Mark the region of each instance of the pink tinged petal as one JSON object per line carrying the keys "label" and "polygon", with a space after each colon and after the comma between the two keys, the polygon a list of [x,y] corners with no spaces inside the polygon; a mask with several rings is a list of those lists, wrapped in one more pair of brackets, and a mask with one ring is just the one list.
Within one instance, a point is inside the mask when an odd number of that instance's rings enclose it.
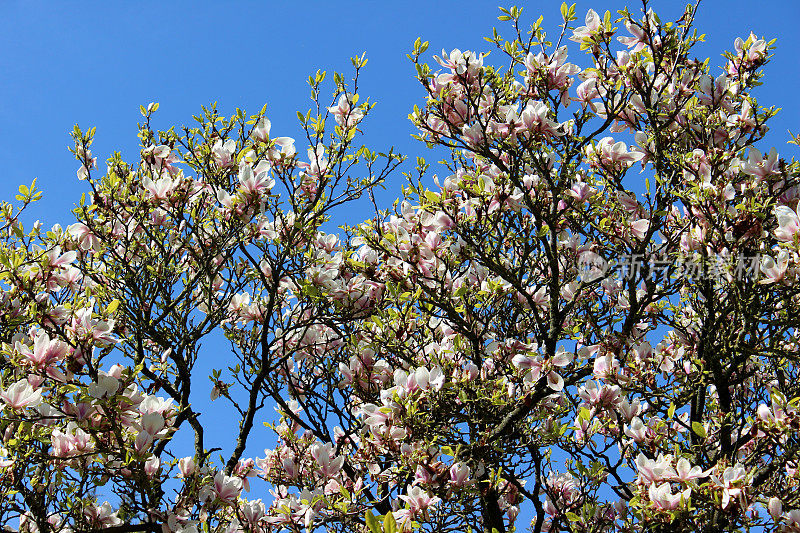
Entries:
{"label": "pink tinged petal", "polygon": [[160,413],[155,412],[146,414],[142,418],[142,429],[151,435],[155,435],[164,428],[165,424],[163,416]]}
{"label": "pink tinged petal", "polygon": [[151,435],[146,431],[140,431],[135,440],[134,445],[135,450],[140,454],[147,450],[153,444],[153,439]]}
{"label": "pink tinged petal", "polygon": [[783,511],[782,501],[776,497],[771,497],[768,503],[768,511],[771,517],[775,520],[779,519]]}
{"label": "pink tinged petal", "polygon": [[187,477],[193,474],[195,471],[196,466],[192,457],[185,457],[180,459],[178,463],[179,470],[182,477]]}
{"label": "pink tinged petal", "polygon": [[645,219],[641,219],[636,221],[631,224],[631,231],[634,236],[639,239],[643,239],[647,233],[650,227],[650,221]]}
{"label": "pink tinged petal", "polygon": [[779,206],[775,208],[775,214],[779,227],[774,231],[775,235],[780,241],[787,242],[792,242],[797,234],[800,233],[800,217],[796,211],[786,206]]}
{"label": "pink tinged petal", "polygon": [[28,407],[37,407],[42,401],[42,393],[41,389],[34,390],[34,389],[27,380],[23,379],[15,383],[6,390],[0,390],[0,398],[13,409],[22,409]]}
{"label": "pink tinged petal", "polygon": [[562,377],[558,373],[551,371],[548,375],[547,379],[548,383],[548,387],[552,390],[558,392],[562,391],[564,387],[564,381]]}

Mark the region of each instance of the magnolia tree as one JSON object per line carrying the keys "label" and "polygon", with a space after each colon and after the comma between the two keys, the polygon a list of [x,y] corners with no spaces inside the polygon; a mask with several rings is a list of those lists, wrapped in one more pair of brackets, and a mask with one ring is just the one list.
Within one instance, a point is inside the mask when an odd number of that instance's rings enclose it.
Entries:
{"label": "magnolia tree", "polygon": [[[79,177],[92,189],[74,210],[75,222],[67,226],[23,228],[19,213],[42,193],[22,186],[15,205],[2,204],[0,351],[0,522],[21,531],[430,532],[735,530],[800,531],[800,387],[798,377],[800,306],[800,166],[758,145],[775,110],[760,107],[753,98],[772,44],[754,36],[736,40],[720,71],[694,56],[693,5],[675,22],[662,21],[644,1],[641,12],[589,13],[578,27],[574,6],[563,5],[561,33],[548,39],[538,21],[525,30],[518,8],[502,11],[513,35],[509,41],[494,32],[492,66],[484,53],[453,51],[423,62],[427,44],[418,40],[410,56],[427,97],[411,115],[422,142],[450,153],[437,179],[421,157],[398,204],[358,226],[331,235],[331,212],[372,192],[403,160],[354,144],[371,104],[357,96],[362,58],[355,58],[353,80],[335,74],[333,101],[323,103],[324,72],[309,79],[316,107],[301,117],[305,140],[274,136],[264,112],[225,119],[207,108],[195,127],[154,132],[150,120],[158,105],[142,108],[141,158],[129,164],[116,153],[101,173],[90,151],[94,130],[73,132]],[[211,430],[203,409],[240,420],[234,435]],[[213,367],[212,407],[197,397],[202,368]],[[200,346],[221,331],[231,348],[210,354]],[[273,434],[267,447],[262,424]]]}

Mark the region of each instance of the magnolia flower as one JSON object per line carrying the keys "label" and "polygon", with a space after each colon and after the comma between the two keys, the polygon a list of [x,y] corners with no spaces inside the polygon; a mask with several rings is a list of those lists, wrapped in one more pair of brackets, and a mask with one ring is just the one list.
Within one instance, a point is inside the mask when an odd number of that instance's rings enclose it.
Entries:
{"label": "magnolia flower", "polygon": [[423,512],[428,508],[434,505],[440,501],[438,497],[429,495],[425,490],[420,487],[415,485],[410,489],[406,495],[401,495],[400,498],[409,504],[412,515],[421,511]]}
{"label": "magnolia flower", "polygon": [[650,221],[646,219],[640,219],[635,221],[630,224],[631,233],[638,239],[643,239],[646,235],[650,228]]}
{"label": "magnolia flower", "polygon": [[85,508],[84,514],[90,522],[93,525],[101,529],[107,528],[113,526],[119,526],[123,525],[123,521],[117,516],[119,512],[114,510],[110,503],[106,501],[100,506],[90,505]]}
{"label": "magnolia flower", "polygon": [[110,397],[114,395],[119,391],[120,383],[117,378],[102,371],[99,371],[98,375],[97,382],[89,384],[88,391],[89,395],[98,399],[106,396]]}
{"label": "magnolia flower", "polygon": [[771,497],[768,503],[768,511],[771,517],[775,520],[779,520],[780,517],[783,511],[783,507],[782,502],[779,498],[775,497]]}
{"label": "magnolia flower", "polygon": [[541,101],[533,101],[528,104],[521,114],[521,119],[524,127],[530,131],[534,131],[544,133],[550,135],[564,135],[557,131],[559,124],[547,117],[550,112],[549,106]]}
{"label": "magnolia flower", "polygon": [[636,459],[636,464],[638,472],[637,481],[641,484],[653,484],[664,480],[673,478],[677,475],[671,464],[672,457],[661,454],[655,460],[649,459],[643,454],[639,453]]}
{"label": "magnolia flower", "polygon": [[147,198],[158,201],[167,200],[180,183],[180,181],[168,175],[153,180],[147,177],[142,180],[142,185],[147,192]]}
{"label": "magnolia flower", "polygon": [[548,387],[555,392],[559,392],[563,390],[564,386],[564,381],[562,376],[554,371],[548,372],[547,381]]}
{"label": "magnolia flower", "polygon": [[677,462],[675,469],[676,473],[676,479],[682,482],[686,482],[706,476],[710,471],[704,471],[698,466],[692,466],[690,462],[682,456]]}
{"label": "magnolia flower", "polygon": [[620,36],[617,38],[620,43],[626,46],[630,49],[630,53],[636,53],[642,50],[646,47],[647,36],[643,28],[637,22],[627,21],[625,23],[626,28],[631,35],[630,37],[624,36]]}
{"label": "magnolia flower", "polygon": [[184,457],[178,461],[178,466],[181,477],[185,478],[191,476],[195,472],[196,468],[195,462],[192,457]]}
{"label": "magnolia flower", "polygon": [[37,369],[43,369],[55,362],[63,360],[67,355],[69,351],[69,347],[65,342],[55,339],[51,339],[46,333],[42,332],[37,337],[32,351],[27,345],[20,342],[15,343],[15,350]]}
{"label": "magnolia flower", "polygon": [[681,492],[673,495],[671,491],[671,486],[669,482],[665,482],[658,486],[653,482],[648,489],[648,495],[652,503],[658,508],[664,510],[674,510],[678,508],[682,500],[685,502],[689,497],[692,490],[688,488]]}
{"label": "magnolia flower", "polygon": [[796,211],[787,206],[783,205],[775,208],[775,214],[779,226],[774,232],[775,236],[782,242],[794,242],[795,238],[800,232],[800,205]]}
{"label": "magnolia flower", "polygon": [[319,466],[319,472],[327,478],[335,476],[341,469],[344,462],[344,457],[340,456],[336,457],[335,451],[331,442],[324,445],[320,444],[316,444],[311,447],[311,454]]}
{"label": "magnolia flower", "polygon": [[462,136],[464,140],[467,145],[473,148],[478,148],[485,139],[483,129],[480,124],[477,123],[462,129]]}
{"label": "magnolia flower", "polygon": [[631,419],[629,424],[625,426],[624,433],[636,442],[641,442],[645,440],[648,428],[638,416],[635,416]]}
{"label": "magnolia flower", "polygon": [[142,429],[151,435],[158,435],[165,426],[165,421],[163,416],[157,412],[153,412],[143,415],[141,425]]}
{"label": "magnolia flower", "polygon": [[358,99],[358,95],[354,95],[350,93],[342,93],[339,98],[336,106],[328,107],[327,110],[333,114],[339,126],[350,128],[356,125],[363,118],[364,114],[363,110],[354,106]]}
{"label": "magnolia flower", "polygon": [[469,484],[470,480],[471,470],[469,466],[461,462],[459,462],[452,465],[449,471],[450,475],[450,482],[455,486],[460,487]]}
{"label": "magnolia flower", "polygon": [[735,466],[727,467],[724,471],[721,479],[715,475],[711,475],[713,483],[717,485],[722,491],[722,496],[721,505],[723,509],[727,509],[734,499],[744,496],[745,484],[747,472],[743,466],[737,463]]}
{"label": "magnolia flower", "polygon": [[30,407],[37,407],[42,401],[42,393],[41,389],[34,389],[26,379],[23,379],[18,381],[5,390],[0,389],[0,398],[10,407],[15,410]]}
{"label": "magnolia flower", "polygon": [[242,190],[247,194],[252,194],[257,195],[264,192],[269,192],[275,185],[275,180],[269,176],[270,164],[265,161],[261,161],[254,170],[250,165],[244,164],[239,167],[239,182],[242,186]]}
{"label": "magnolia flower", "polygon": [[748,156],[748,161],[741,163],[741,168],[744,173],[755,177],[759,179],[763,179],[775,174],[778,172],[778,154],[774,146],[765,159],[757,148],[751,147]]}
{"label": "magnolia flower", "polygon": [[585,26],[578,27],[574,30],[570,40],[583,44],[589,42],[593,34],[601,27],[601,19],[597,12],[591,9],[587,13],[585,19]]}
{"label": "magnolia flower", "polygon": [[428,371],[427,367],[418,367],[413,374],[409,376],[409,389],[413,388],[412,381],[416,384],[416,386],[423,390],[429,389],[436,390],[440,390],[443,386],[446,378],[442,370],[439,366],[435,366],[432,370]]}
{"label": "magnolia flower", "polygon": [[225,502],[231,503],[240,495],[243,486],[242,479],[238,477],[231,477],[226,475],[222,472],[218,472],[214,477],[213,488],[216,497]]}
{"label": "magnolia flower", "polygon": [[296,153],[295,140],[289,137],[279,137],[274,140],[274,146],[268,153],[268,158],[272,161],[277,161],[283,159],[292,159]]}
{"label": "magnolia flower", "polygon": [[785,277],[789,262],[789,254],[785,251],[781,250],[778,255],[777,262],[770,256],[762,256],[761,260],[760,269],[761,271],[766,277],[760,280],[758,284],[770,284],[783,282]]}
{"label": "magnolia flower", "polygon": [[258,122],[254,128],[252,134],[255,139],[261,142],[267,142],[269,139],[269,135],[271,128],[271,124],[270,120],[263,116]]}
{"label": "magnolia flower", "polygon": [[477,55],[473,52],[468,50],[463,52],[458,49],[453,49],[449,55],[442,49],[442,57],[434,56],[434,59],[442,66],[450,69],[452,74],[448,77],[444,78],[447,82],[457,81],[456,77],[451,75],[465,76],[468,80],[474,77],[483,65],[483,54]]}
{"label": "magnolia flower", "polygon": [[86,251],[91,249],[96,250],[98,249],[100,241],[85,224],[78,222],[67,227],[68,234],[76,241],[81,250]]}
{"label": "magnolia flower", "polygon": [[217,165],[222,168],[229,166],[233,163],[232,157],[236,150],[236,142],[233,140],[228,140],[223,143],[222,140],[217,140],[212,148],[212,156]]}

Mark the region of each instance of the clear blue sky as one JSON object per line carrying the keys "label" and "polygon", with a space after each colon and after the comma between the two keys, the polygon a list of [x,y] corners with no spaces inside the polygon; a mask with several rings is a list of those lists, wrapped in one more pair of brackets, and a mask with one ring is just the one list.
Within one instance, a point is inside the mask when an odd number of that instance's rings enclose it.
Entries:
{"label": "clear blue sky", "polygon": [[[413,157],[427,150],[409,137],[414,131],[406,117],[415,104],[422,104],[423,94],[406,55],[417,36],[430,41],[430,52],[455,48],[488,51],[491,46],[482,39],[498,24],[498,3],[485,0],[389,2],[270,2],[172,1],[146,2],[2,0],[0,24],[0,151],[3,168],[0,177],[0,199],[11,200],[18,186],[36,177],[46,196],[32,215],[47,225],[72,223],[69,211],[87,187],[76,179],[77,163],[67,149],[71,126],[98,127],[93,151],[100,164],[116,149],[129,161],[137,158],[139,106],[156,100],[162,104],[154,123],[160,128],[191,123],[201,106],[217,100],[226,115],[238,106],[255,113],[266,102],[274,136],[301,137],[295,111],[309,108],[307,77],[317,69],[350,71],[349,57],[366,51],[369,62],[361,81],[361,95],[379,103],[363,128],[370,147],[386,150],[390,145]],[[695,53],[721,66],[721,51],[732,48],[733,39],[753,31],[759,36],[778,39],[778,50],[767,70],[766,84],[757,91],[761,104],[783,107],[768,139],[783,154],[797,153],[785,144],[787,128],[799,132],[800,40],[797,23],[800,14],[800,0],[705,0],[696,24],[708,39]],[[546,28],[556,30],[561,0],[541,0],[525,7],[528,23],[543,13]],[[638,10],[638,1],[578,1],[579,23],[590,6],[600,12],[629,6]],[[663,0],[652,2],[664,18],[676,16],[684,1]],[[389,183],[385,201],[398,196],[402,180]],[[355,223],[372,213],[350,212],[350,219],[333,222]],[[247,451],[262,456],[263,440]],[[235,424],[230,418],[214,417],[214,424]],[[200,387],[211,384],[200,374]]]}
{"label": "clear blue sky", "polygon": [[[138,156],[136,132],[140,104],[157,101],[162,104],[154,122],[158,128],[192,123],[201,106],[217,100],[224,114],[238,107],[254,112],[267,102],[274,135],[300,136],[295,111],[309,109],[306,77],[317,69],[348,71],[350,57],[365,51],[370,60],[363,77],[361,94],[379,103],[364,127],[366,141],[374,148],[396,147],[411,157],[426,150],[411,139],[407,113],[424,97],[406,55],[418,35],[431,42],[430,52],[456,48],[483,51],[491,49],[483,39],[497,22],[497,2],[475,1],[351,2],[230,2],[206,1],[132,2],[3,0],[3,16],[0,20],[0,72],[0,152],[3,166],[0,182],[0,199],[11,199],[18,185],[37,177],[46,198],[32,214],[47,224],[71,222],[68,212],[86,186],[75,179],[76,162],[66,149],[73,124],[98,127],[94,152],[101,164],[116,149],[130,160]],[[785,130],[800,130],[800,105],[796,96],[800,79],[800,36],[797,29],[800,3],[794,0],[707,0],[701,5],[698,26],[709,40],[698,52],[721,64],[720,52],[731,48],[733,39],[754,30],[758,36],[778,37],[778,49],[759,94],[762,104],[784,107],[768,140],[786,154]],[[543,13],[548,29],[558,24],[560,0],[541,0],[525,7],[530,22]],[[589,6],[598,11],[638,5],[638,1],[578,1],[580,22]],[[673,16],[685,2],[663,0],[653,2],[658,12]],[[398,195],[401,182],[390,183],[386,201]]]}

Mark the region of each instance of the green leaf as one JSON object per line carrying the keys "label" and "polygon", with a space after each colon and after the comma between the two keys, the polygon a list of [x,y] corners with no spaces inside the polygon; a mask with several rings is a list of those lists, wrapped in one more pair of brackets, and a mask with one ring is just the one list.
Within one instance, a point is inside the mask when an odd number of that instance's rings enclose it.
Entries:
{"label": "green leaf", "polygon": [[384,533],[398,533],[397,525],[392,512],[389,512],[385,515],[383,525]]}
{"label": "green leaf", "polygon": [[673,418],[676,409],[676,405],[673,403],[672,403],[669,408],[668,411],[668,418]]}
{"label": "green leaf", "polygon": [[699,437],[704,438],[708,435],[702,423],[698,422],[693,422],[692,424],[692,428],[693,430]]}
{"label": "green leaf", "polygon": [[120,300],[118,299],[113,299],[108,305],[106,309],[107,314],[112,314],[116,311],[120,304]]}
{"label": "green leaf", "polygon": [[381,533],[381,529],[380,525],[378,521],[374,515],[370,510],[367,510],[365,516],[365,522],[371,533]]}

